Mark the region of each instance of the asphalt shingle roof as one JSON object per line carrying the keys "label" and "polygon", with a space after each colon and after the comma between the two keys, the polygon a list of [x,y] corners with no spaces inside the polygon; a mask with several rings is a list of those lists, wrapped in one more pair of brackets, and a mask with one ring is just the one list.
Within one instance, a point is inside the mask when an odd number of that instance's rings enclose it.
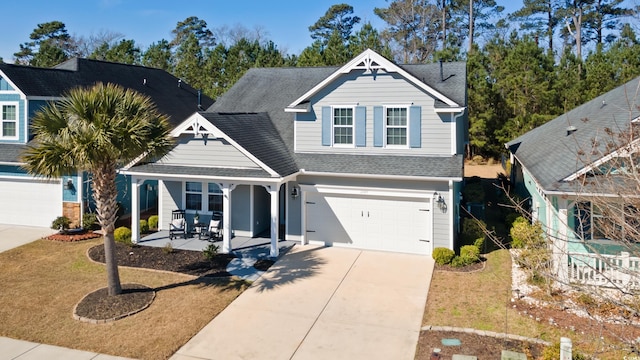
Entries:
{"label": "asphalt shingle roof", "polygon": [[0,143],[0,162],[19,162],[19,157],[22,151],[26,149],[26,144],[10,143]]}
{"label": "asphalt shingle roof", "polygon": [[[194,113],[208,107],[213,104],[213,100],[204,95],[198,96],[198,91],[182,81],[178,87],[178,78],[163,70],[134,65],[122,64],[96,60],[74,58],[60,64],[54,68],[41,68],[10,64],[0,64],[0,70],[23,92],[28,96],[55,97],[60,97],[73,88],[80,86],[90,86],[98,82],[118,84],[126,88],[132,89],[147,95],[153,100],[160,112],[170,116],[170,123],[175,126]],[[202,108],[198,108],[198,99]]]}
{"label": "asphalt shingle roof", "polygon": [[269,173],[260,169],[249,169],[201,167],[191,166],[183,166],[156,164],[145,164],[132,167],[131,170],[137,173],[171,174],[176,175],[214,176],[215,177],[227,177],[231,178],[238,177],[261,178],[271,177]]}
{"label": "asphalt shingle roof", "polygon": [[255,156],[262,162],[280,175],[285,176],[299,171],[291,155],[270,119],[267,113],[201,113],[201,115],[226,134],[232,138],[241,146]]}
{"label": "asphalt shingle roof", "polygon": [[[285,161],[287,171],[276,170],[282,175],[288,175],[292,165],[297,164],[297,168],[311,171],[371,174],[379,174],[456,177],[462,177],[462,161],[460,156],[442,157],[310,154],[294,153],[294,114],[283,111],[288,105],[336,71],[339,67],[317,67],[313,68],[251,68],[238,82],[207,109],[207,113],[245,113],[265,112],[269,117],[260,120],[270,120],[285,146],[289,158],[278,150],[277,154],[266,154],[272,151],[270,147],[254,146],[251,152],[259,158],[274,157],[264,163],[273,164]],[[445,81],[440,81],[440,64],[408,65],[401,66],[408,72],[462,106],[466,106],[466,67],[464,63],[443,63],[443,73]],[[251,140],[254,135],[246,134],[249,127],[237,126],[228,134],[233,138],[244,136]],[[294,164],[290,163],[289,157],[293,159]],[[203,113],[205,117],[214,116]]]}
{"label": "asphalt shingle roof", "polygon": [[[610,91],[542,125],[507,143],[509,149],[529,172],[535,177],[544,190],[571,191],[575,190],[574,185],[561,181],[583,168],[596,159],[591,156],[594,140],[598,143],[598,147],[602,152],[610,136],[606,135],[606,128],[618,134],[622,130],[629,129],[630,121],[640,116],[638,92],[640,88],[640,76],[617,88]],[[567,131],[569,126],[576,127],[575,132]]]}

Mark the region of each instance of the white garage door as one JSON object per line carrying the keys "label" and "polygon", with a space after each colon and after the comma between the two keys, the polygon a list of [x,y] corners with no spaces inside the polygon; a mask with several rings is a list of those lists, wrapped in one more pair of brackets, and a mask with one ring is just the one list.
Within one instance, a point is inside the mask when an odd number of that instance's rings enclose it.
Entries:
{"label": "white garage door", "polygon": [[49,227],[55,218],[62,215],[62,190],[59,180],[55,181],[47,181],[28,179],[0,179],[0,223],[8,224]]}
{"label": "white garage door", "polygon": [[373,197],[346,195],[328,194],[309,192],[306,198],[306,234],[309,241],[321,242],[329,245],[344,246],[367,249],[422,254],[430,255],[432,250],[432,211],[429,199]]}

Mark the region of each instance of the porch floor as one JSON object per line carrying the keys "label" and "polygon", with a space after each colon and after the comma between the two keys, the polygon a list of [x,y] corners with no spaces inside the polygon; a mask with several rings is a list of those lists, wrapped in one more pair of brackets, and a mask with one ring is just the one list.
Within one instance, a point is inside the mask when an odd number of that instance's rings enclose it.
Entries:
{"label": "porch floor", "polygon": [[[211,244],[217,245],[221,251],[222,247],[222,241],[212,241],[204,239],[200,240],[197,235],[185,238],[180,237],[169,240],[169,230],[162,230],[142,237],[137,244],[142,246],[163,247],[170,243],[173,249],[180,249],[196,251],[201,251]],[[268,233],[264,233],[252,238],[248,237],[236,236],[231,239],[231,244],[232,252],[239,257],[264,258],[269,257],[270,249],[270,238]],[[294,245],[300,243],[296,241],[278,240],[278,246],[281,252],[285,251]]]}

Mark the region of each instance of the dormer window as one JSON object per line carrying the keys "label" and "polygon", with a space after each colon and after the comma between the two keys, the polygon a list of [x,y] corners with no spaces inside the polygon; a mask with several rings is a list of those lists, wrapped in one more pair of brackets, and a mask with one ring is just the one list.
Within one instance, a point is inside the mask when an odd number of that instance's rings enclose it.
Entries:
{"label": "dormer window", "polygon": [[0,120],[1,124],[0,133],[1,137],[5,139],[18,139],[17,124],[17,104],[13,103],[0,103]]}
{"label": "dormer window", "polygon": [[353,145],[354,135],[353,107],[344,108],[334,107],[333,110],[333,133],[334,145]]}

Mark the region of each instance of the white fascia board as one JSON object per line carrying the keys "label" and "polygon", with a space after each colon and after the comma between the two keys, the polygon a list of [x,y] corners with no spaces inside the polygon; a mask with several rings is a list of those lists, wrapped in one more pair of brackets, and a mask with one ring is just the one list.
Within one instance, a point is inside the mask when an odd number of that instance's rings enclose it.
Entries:
{"label": "white fascia board", "polygon": [[18,176],[0,175],[0,179],[4,179],[16,181],[35,181],[47,183],[59,183],[61,180],[61,178],[49,178],[41,176],[30,176],[32,175],[24,176]]}
{"label": "white fascia board", "polygon": [[26,164],[23,162],[6,162],[0,161],[0,165],[16,166],[20,166]]}
{"label": "white fascia board", "polygon": [[55,97],[51,96],[27,96],[26,98],[27,100],[42,101],[59,101],[65,99],[64,97],[58,96]]}
{"label": "white fascia board", "polygon": [[397,73],[414,84],[448,105],[454,107],[460,106],[453,101],[415,77],[407,72],[397,65],[370,49],[366,50],[354,58],[306,93],[287,106],[287,108],[293,108],[313,96],[340,76],[350,72],[355,69],[361,69],[357,65],[363,62],[370,64],[374,62],[379,65],[370,69],[375,70],[381,69],[389,73]]}
{"label": "white fascia board", "polygon": [[360,195],[369,196],[382,196],[393,197],[416,198],[426,199],[431,201],[433,198],[433,191],[427,190],[417,190],[394,188],[361,187],[359,186],[342,186],[315,184],[298,184],[303,191],[308,192],[314,192],[326,194]]}
{"label": "white fascia board", "polygon": [[27,98],[26,94],[8,77],[1,69],[0,71],[0,75],[3,79],[9,83],[14,90],[0,92],[0,93],[9,92],[16,92],[20,93],[20,97],[23,99]]}
{"label": "white fascia board", "polygon": [[627,147],[632,146],[632,150],[637,145],[640,139],[634,139],[631,143],[620,148],[597,160],[585,166],[573,174],[561,180],[562,181],[572,181],[594,169],[595,168],[612,159],[619,156],[630,155],[636,151],[628,151]]}
{"label": "white fascia board", "polygon": [[[194,129],[201,126],[207,130],[202,134],[210,134],[216,138],[224,139],[225,140],[259,166],[273,176],[280,176],[275,171],[261,161],[251,153],[242,147],[226,134],[215,126],[200,114],[196,112],[178,126],[171,132],[171,136],[177,137],[183,134],[191,134],[198,135],[193,131],[186,131],[189,127],[193,126]],[[134,164],[129,164],[128,167],[132,166]]]}
{"label": "white fascia board", "polygon": [[284,111],[288,113],[308,113],[309,109],[290,108],[285,108]]}
{"label": "white fascia board", "polygon": [[464,179],[461,177],[439,177],[417,176],[388,175],[361,174],[351,173],[333,173],[323,172],[307,171],[303,169],[300,172],[301,175],[334,177],[355,178],[387,179],[396,180],[408,180],[431,181],[461,181]]}
{"label": "white fascia board", "polygon": [[434,108],[434,111],[437,113],[463,113],[466,109],[466,107],[451,107],[449,108]]}
{"label": "white fascia board", "polygon": [[243,177],[227,177],[213,176],[199,175],[179,174],[157,173],[150,173],[124,170],[119,172],[120,174],[134,176],[139,179],[148,180],[178,180],[182,181],[191,179],[230,183],[237,183],[258,185],[265,184],[271,185],[276,184],[281,184],[284,180],[281,178],[265,178]]}

